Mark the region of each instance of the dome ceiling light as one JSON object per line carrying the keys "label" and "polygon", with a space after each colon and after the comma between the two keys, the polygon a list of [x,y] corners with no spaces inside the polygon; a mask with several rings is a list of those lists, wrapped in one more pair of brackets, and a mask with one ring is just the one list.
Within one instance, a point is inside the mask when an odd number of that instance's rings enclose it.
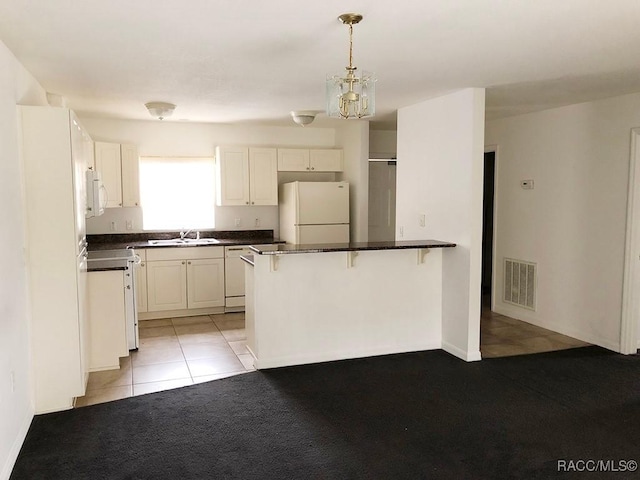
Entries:
{"label": "dome ceiling light", "polygon": [[303,127],[313,122],[316,116],[320,112],[313,110],[305,110],[301,111],[291,111],[290,113],[292,118],[295,123]]}
{"label": "dome ceiling light", "polygon": [[151,115],[161,120],[168,117],[172,115],[173,112],[177,105],[165,102],[150,102],[145,104],[145,106]]}

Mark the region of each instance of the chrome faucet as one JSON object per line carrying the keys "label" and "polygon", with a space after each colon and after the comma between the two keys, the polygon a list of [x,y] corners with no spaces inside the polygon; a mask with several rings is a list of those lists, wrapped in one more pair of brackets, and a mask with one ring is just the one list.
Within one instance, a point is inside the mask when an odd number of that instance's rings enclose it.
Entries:
{"label": "chrome faucet", "polygon": [[[189,229],[187,230],[182,230],[180,233],[180,239],[183,240],[193,231],[193,229]],[[197,231],[196,232],[196,240],[199,240],[200,238],[200,234],[199,230]]]}

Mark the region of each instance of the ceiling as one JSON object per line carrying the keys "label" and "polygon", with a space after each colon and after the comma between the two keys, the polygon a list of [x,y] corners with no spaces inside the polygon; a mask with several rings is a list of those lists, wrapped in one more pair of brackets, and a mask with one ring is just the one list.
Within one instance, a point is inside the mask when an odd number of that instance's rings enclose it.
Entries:
{"label": "ceiling", "polygon": [[[292,125],[289,110],[325,110],[325,75],[343,72],[348,62],[348,29],[337,20],[338,15],[348,12],[362,13],[364,20],[354,27],[354,65],[377,74],[377,115],[372,121],[372,129],[394,129],[397,108],[467,87],[487,87],[487,118],[494,118],[640,91],[640,2],[636,0],[507,0],[346,0],[303,1],[299,0],[1,0],[0,5],[0,38],[48,92],[64,96],[68,106],[84,116],[131,119],[151,119],[143,104],[150,101],[165,101],[178,105],[170,121]],[[331,121],[320,115],[312,126],[328,126]]]}

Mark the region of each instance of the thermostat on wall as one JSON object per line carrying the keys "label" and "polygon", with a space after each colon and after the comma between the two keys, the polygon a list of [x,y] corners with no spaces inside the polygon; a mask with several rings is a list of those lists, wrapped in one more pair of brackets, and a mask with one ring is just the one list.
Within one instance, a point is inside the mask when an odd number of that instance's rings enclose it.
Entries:
{"label": "thermostat on wall", "polygon": [[520,185],[522,189],[533,189],[534,187],[534,181],[531,179],[527,179],[529,180],[521,180]]}

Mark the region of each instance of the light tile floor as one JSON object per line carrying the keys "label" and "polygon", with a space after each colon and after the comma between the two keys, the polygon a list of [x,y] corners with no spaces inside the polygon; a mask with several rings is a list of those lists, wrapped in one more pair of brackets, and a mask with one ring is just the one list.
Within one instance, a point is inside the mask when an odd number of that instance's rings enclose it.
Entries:
{"label": "light tile floor", "polygon": [[[170,389],[244,373],[254,370],[252,357],[246,348],[246,338],[244,326],[244,313],[222,314],[140,321],[140,350],[120,359],[121,369],[90,373],[86,395],[77,399],[76,407],[85,406]],[[589,345],[579,340],[483,309],[481,320],[481,352],[483,358],[501,357],[558,350]]]}
{"label": "light tile floor", "polygon": [[481,354],[483,358],[501,357],[561,350],[589,345],[583,341],[548,330],[528,323],[495,313],[483,308],[481,319]]}
{"label": "light tile floor", "polygon": [[84,406],[165,390],[244,373],[254,370],[252,357],[246,348],[246,339],[244,325],[244,312],[224,314],[140,321],[140,343],[138,351],[120,359],[120,369],[90,373],[86,395],[76,400],[76,407]]}

